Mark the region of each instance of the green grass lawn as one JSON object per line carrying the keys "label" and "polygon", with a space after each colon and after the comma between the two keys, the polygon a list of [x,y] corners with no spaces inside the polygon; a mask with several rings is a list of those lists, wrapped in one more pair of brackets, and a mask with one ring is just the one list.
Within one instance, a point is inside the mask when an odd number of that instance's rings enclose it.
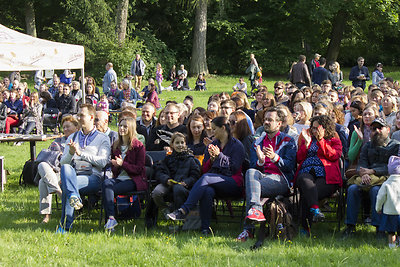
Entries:
{"label": "green grass lawn", "polygon": [[[399,251],[387,249],[387,240],[376,241],[373,227],[360,225],[356,238],[349,240],[341,240],[336,224],[326,223],[314,225],[311,238],[297,237],[291,242],[281,242],[277,240],[266,240],[264,247],[257,251],[250,251],[250,246],[254,244],[255,240],[244,243],[237,243],[234,239],[242,231],[238,220],[227,223],[212,222],[214,237],[203,237],[197,232],[171,233],[169,229],[174,223],[162,221],[159,227],[153,230],[146,231],[143,220],[120,222],[115,233],[109,236],[98,223],[99,215],[97,211],[93,212],[90,220],[84,215],[77,218],[70,234],[62,236],[54,234],[61,212],[53,207],[53,217],[48,225],[40,224],[41,218],[38,212],[39,193],[37,187],[19,187],[18,181],[24,162],[29,159],[29,144],[25,143],[19,147],[0,143],[0,156],[5,156],[5,166],[10,172],[5,192],[0,193],[0,266],[23,265],[33,266],[54,265],[96,265],[100,266],[121,265],[150,266],[295,266],[399,266]],[[160,97],[163,106],[166,100],[182,101],[186,94],[194,96],[195,106],[206,106],[206,101],[211,94],[223,91],[230,92],[239,77],[228,76],[224,77],[211,77],[207,79],[207,92],[163,92]],[[49,142],[38,142],[37,151],[48,147]],[[276,79],[264,79],[270,91]],[[400,72],[394,72],[391,76],[400,79]],[[190,86],[194,88],[194,79],[190,79]]]}

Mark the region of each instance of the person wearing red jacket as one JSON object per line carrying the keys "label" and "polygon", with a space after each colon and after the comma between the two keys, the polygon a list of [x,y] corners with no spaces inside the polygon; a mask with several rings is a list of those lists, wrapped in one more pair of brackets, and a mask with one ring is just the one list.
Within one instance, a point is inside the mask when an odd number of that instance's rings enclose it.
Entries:
{"label": "person wearing red jacket", "polygon": [[106,230],[111,230],[119,223],[115,220],[114,201],[114,196],[120,194],[137,190],[139,191],[146,190],[147,186],[145,170],[145,149],[143,144],[136,138],[136,121],[132,118],[125,118],[120,120],[118,126],[118,138],[114,143],[112,147],[111,159],[113,179],[104,179],[102,191],[103,195],[105,212],[108,219],[105,226]]}
{"label": "person wearing red jacket", "polygon": [[301,222],[304,230],[309,233],[310,227],[313,222],[323,221],[325,217],[319,208],[318,201],[331,195],[342,185],[342,178],[339,165],[339,160],[342,153],[342,144],[335,130],[335,124],[327,115],[322,115],[311,118],[311,128],[302,131],[299,140],[299,148],[297,154],[297,163],[299,164],[297,172],[295,176],[295,182],[300,191],[302,214]]}

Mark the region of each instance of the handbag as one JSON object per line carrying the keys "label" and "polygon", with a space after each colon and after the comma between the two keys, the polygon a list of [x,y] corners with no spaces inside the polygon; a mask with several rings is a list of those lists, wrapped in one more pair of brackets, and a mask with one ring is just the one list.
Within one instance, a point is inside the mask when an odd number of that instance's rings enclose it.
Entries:
{"label": "handbag", "polygon": [[41,162],[45,162],[49,164],[53,169],[55,172],[59,172],[60,168],[60,162],[59,160],[61,155],[60,151],[58,151],[47,149],[43,149],[38,155],[36,159],[36,162],[41,163]]}
{"label": "handbag", "polygon": [[93,171],[92,170],[92,164],[84,160],[74,160],[73,166],[75,170],[77,175],[87,175],[87,176],[91,175]]}

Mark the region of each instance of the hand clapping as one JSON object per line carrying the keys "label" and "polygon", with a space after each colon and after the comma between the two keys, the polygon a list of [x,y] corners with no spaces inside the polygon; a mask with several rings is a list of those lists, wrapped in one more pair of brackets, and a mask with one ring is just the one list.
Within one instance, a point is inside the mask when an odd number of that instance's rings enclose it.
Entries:
{"label": "hand clapping", "polygon": [[208,151],[210,155],[211,158],[213,159],[217,157],[218,157],[219,153],[220,155],[220,150],[218,146],[211,144],[208,147]]}
{"label": "hand clapping", "polygon": [[123,162],[122,156],[120,155],[118,156],[116,156],[115,159],[112,159],[111,162],[114,167],[118,167],[122,166]]}
{"label": "hand clapping", "polygon": [[311,136],[308,130],[307,129],[303,129],[301,132],[301,136],[302,134],[304,141],[305,139],[305,144],[307,148],[310,145],[311,141]]}
{"label": "hand clapping", "polygon": [[275,157],[275,153],[272,146],[269,144],[268,146],[263,148],[263,151],[264,155],[270,159],[273,159]]}
{"label": "hand clapping", "polygon": [[77,154],[79,157],[81,154],[81,150],[80,152],[79,146],[78,144],[72,141],[72,138],[68,144],[69,146],[69,153],[72,155]]}
{"label": "hand clapping", "polygon": [[357,134],[359,139],[362,140],[363,140],[363,134],[360,128],[358,128],[355,124],[354,126],[354,130]]}

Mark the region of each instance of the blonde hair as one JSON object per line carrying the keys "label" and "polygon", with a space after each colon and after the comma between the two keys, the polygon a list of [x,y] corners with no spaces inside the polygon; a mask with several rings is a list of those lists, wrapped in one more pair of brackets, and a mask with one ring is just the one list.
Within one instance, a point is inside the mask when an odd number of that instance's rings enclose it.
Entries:
{"label": "blonde hair", "polygon": [[[122,119],[120,119],[118,124],[121,124],[121,122],[126,121],[128,130],[128,136],[129,138],[128,147],[129,151],[132,147],[132,141],[136,139],[137,139],[136,124],[136,120],[130,117],[126,117]],[[115,149],[120,148],[123,143],[122,136],[118,134],[118,138],[114,143],[113,148]]]}
{"label": "blonde hair", "polygon": [[387,95],[382,98],[382,103],[384,100],[385,99],[390,99],[390,100],[392,104],[392,113],[393,111],[397,112],[398,108],[397,105],[397,101],[395,97],[393,96]]}
{"label": "blonde hair", "polygon": [[36,99],[34,103],[35,104],[39,103],[39,96],[38,92],[33,92],[31,95],[30,101],[31,99],[32,101],[32,96],[34,96],[35,94],[36,98]]}
{"label": "blonde hair", "polygon": [[333,72],[335,73],[339,73],[338,74],[342,71],[340,69],[340,65],[336,60],[334,63],[336,67]]}
{"label": "blonde hair", "polygon": [[243,92],[237,92],[236,96],[242,100],[244,107],[244,108],[249,109],[251,109],[250,105],[248,101],[248,99],[245,93]]}
{"label": "blonde hair", "polygon": [[313,109],[311,103],[303,101],[299,101],[301,102],[296,103],[296,105],[300,105],[305,113],[306,118],[307,122],[311,118]]}

